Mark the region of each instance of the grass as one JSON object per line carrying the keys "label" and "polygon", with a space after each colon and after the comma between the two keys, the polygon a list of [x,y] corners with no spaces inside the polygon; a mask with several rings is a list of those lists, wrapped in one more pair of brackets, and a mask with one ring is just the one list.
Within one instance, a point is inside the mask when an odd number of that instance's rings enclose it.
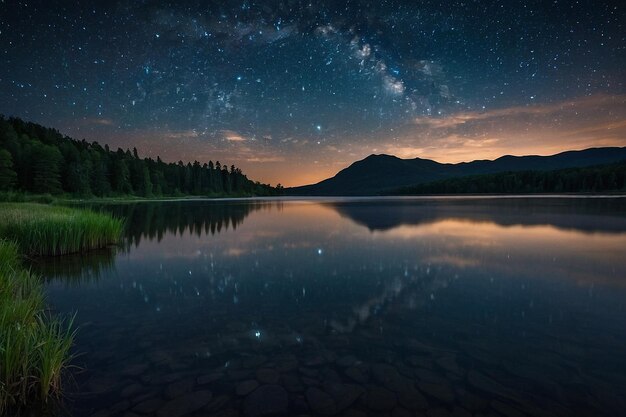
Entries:
{"label": "grass", "polygon": [[146,196],[124,195],[113,195],[100,197],[94,196],[81,196],[69,194],[58,194],[54,195],[48,194],[34,194],[17,191],[2,191],[0,194],[0,202],[27,203],[56,204],[61,204],[65,205],[93,203],[102,204],[110,204],[162,201],[205,199],[232,198],[248,198],[257,196],[256,194],[243,192],[226,194],[227,193],[214,193],[203,195],[165,195],[145,197]]}
{"label": "grass", "polygon": [[16,243],[21,253],[32,256],[61,255],[82,252],[93,249],[102,248],[118,242],[121,237],[124,225],[123,221],[108,214],[82,209],[30,203],[0,203],[0,237]]}
{"label": "grass", "polygon": [[48,403],[50,398],[57,397],[61,394],[62,373],[71,359],[70,350],[74,340],[73,319],[68,321],[46,314],[43,288],[39,277],[22,267],[20,255],[33,256],[62,255],[106,247],[119,241],[122,235],[124,225],[123,221],[107,214],[82,209],[23,202],[25,203],[0,203],[0,415],[18,410],[26,405],[31,406],[36,402]]}
{"label": "grass", "polygon": [[28,202],[35,203],[50,204],[56,201],[56,198],[49,194],[30,194],[22,192],[16,191],[2,191],[0,194],[0,202]]}
{"label": "grass", "polygon": [[14,411],[36,400],[46,403],[52,397],[59,396],[61,392],[61,375],[71,358],[70,351],[74,338],[72,327],[72,319],[66,322],[58,318],[53,318],[45,313],[43,290],[39,278],[21,267],[17,244],[4,240],[0,240],[0,415]]}

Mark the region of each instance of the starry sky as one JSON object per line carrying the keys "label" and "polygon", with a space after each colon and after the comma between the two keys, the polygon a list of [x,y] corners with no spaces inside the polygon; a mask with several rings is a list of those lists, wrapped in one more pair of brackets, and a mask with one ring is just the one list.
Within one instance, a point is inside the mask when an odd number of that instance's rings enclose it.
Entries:
{"label": "starry sky", "polygon": [[372,153],[387,153],[406,158],[420,157],[445,162],[492,159],[502,155],[547,154],[596,146],[626,146],[626,15],[621,3],[588,0],[518,1],[490,0],[440,1],[295,0],[251,1],[48,0],[44,1],[0,0],[0,113],[51,126],[76,139],[96,140],[114,147],[137,147],[140,154],[170,161],[215,160],[241,167],[253,180],[290,186],[315,182]]}

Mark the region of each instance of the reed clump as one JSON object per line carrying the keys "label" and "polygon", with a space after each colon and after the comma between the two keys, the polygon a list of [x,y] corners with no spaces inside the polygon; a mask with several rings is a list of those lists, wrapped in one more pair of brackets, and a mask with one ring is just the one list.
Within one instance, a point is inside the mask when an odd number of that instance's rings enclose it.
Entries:
{"label": "reed clump", "polygon": [[0,239],[0,416],[36,401],[47,403],[50,398],[59,396],[61,392],[61,375],[71,359],[70,349],[73,343],[75,333],[72,329],[72,319],[66,320],[49,316],[45,311],[43,289],[39,278],[21,266],[17,244]]}
{"label": "reed clump", "polygon": [[26,255],[35,256],[63,255],[101,248],[119,242],[123,232],[124,224],[122,220],[105,213],[100,213],[83,209],[28,203],[0,203],[0,237],[15,242],[19,247],[20,252]]}

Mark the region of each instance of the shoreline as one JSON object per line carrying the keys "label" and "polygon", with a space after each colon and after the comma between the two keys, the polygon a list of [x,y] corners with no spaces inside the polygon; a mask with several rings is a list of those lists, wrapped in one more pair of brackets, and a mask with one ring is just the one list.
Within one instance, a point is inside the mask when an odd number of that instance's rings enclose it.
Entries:
{"label": "shoreline", "polygon": [[85,200],[77,199],[59,200],[59,202],[68,203],[81,203],[112,204],[164,202],[175,202],[188,201],[192,202],[205,201],[276,201],[339,200],[345,201],[350,200],[439,200],[452,199],[456,200],[495,199],[522,199],[526,198],[533,199],[591,199],[626,198],[626,193],[612,194],[585,194],[581,193],[565,194],[554,194],[466,194],[434,195],[421,195],[409,196],[405,195],[391,196],[374,196],[368,195],[356,196],[334,195],[288,196],[290,195],[278,196],[236,197],[196,197],[174,198],[136,199],[91,199]]}

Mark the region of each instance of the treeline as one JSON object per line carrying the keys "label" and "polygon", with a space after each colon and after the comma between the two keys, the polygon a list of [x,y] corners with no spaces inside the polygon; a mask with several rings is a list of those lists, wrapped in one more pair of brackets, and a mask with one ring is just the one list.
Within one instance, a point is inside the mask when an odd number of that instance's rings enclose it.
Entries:
{"label": "treeline", "polygon": [[527,171],[509,172],[453,178],[426,183],[400,189],[389,194],[400,195],[431,194],[473,194],[492,193],[497,194],[524,193],[567,193],[590,192],[607,192],[626,191],[626,161],[618,163],[581,168],[571,168],[549,171]]}
{"label": "treeline", "polygon": [[125,196],[129,195],[145,197],[194,195],[199,196],[218,196],[275,195],[281,192],[280,184],[277,188],[249,180],[235,165],[228,166],[219,162],[165,163],[160,159],[140,158],[136,149],[111,151],[107,144],[103,147],[96,142],[78,141],[61,134],[56,130],[15,118],[0,117],[0,191],[14,191],[41,194],[57,194],[66,193],[78,196]]}

